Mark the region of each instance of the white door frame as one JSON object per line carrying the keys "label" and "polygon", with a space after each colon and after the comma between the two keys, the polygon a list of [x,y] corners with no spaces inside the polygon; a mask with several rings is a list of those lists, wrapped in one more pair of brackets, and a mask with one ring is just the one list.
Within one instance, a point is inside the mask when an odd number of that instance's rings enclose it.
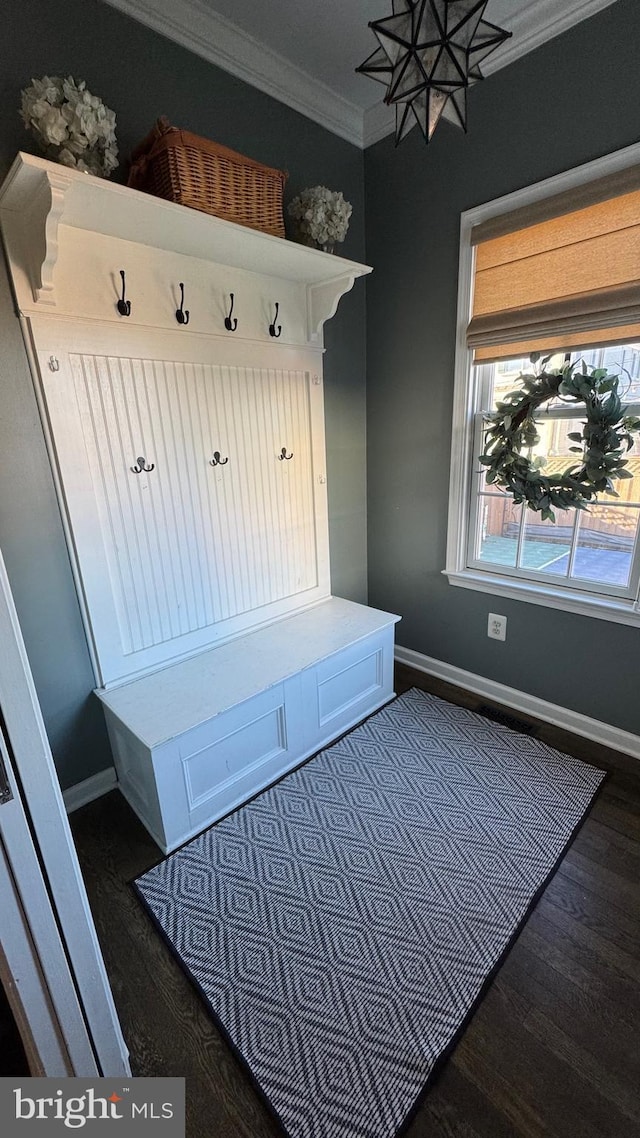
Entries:
{"label": "white door frame", "polygon": [[[84,1075],[97,1074],[95,1060],[62,947],[41,878],[39,883],[33,847],[23,852],[21,876],[31,878],[31,896],[44,895],[44,907],[39,913],[35,905],[28,916],[25,911],[4,842],[0,842],[0,910],[2,914],[2,928],[0,934],[0,977],[21,1036],[31,1076],[67,1077],[74,1073],[74,1065],[66,1039],[73,1046],[75,1065],[81,1067]],[[15,848],[25,834],[24,817],[18,804],[15,814],[11,845]],[[51,980],[57,995],[67,997],[55,1008],[49,989]],[[28,918],[35,914],[38,926],[37,944]],[[2,827],[7,825],[7,811],[3,811]],[[56,969],[60,970],[63,982],[56,981]]]}
{"label": "white door frame", "polygon": [[44,1075],[129,1076],[128,1057],[87,898],[2,556],[0,551],[0,749],[8,788],[9,800],[0,804],[0,948],[17,992]]}

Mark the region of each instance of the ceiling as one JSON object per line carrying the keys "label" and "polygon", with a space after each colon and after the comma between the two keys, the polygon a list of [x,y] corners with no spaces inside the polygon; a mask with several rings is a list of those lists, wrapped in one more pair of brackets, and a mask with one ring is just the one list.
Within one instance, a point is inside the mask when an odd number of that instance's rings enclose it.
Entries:
{"label": "ceiling", "polygon": [[[382,86],[355,72],[356,68],[378,45],[367,24],[392,12],[392,0],[105,0],[107,2],[291,106],[359,146],[368,145],[394,130],[394,114],[380,102]],[[512,32],[513,36],[482,65],[485,77],[616,0],[501,0],[488,0],[484,18]]]}
{"label": "ceiling", "polygon": [[[261,3],[256,0],[204,0],[208,6],[262,43],[281,55],[364,111],[380,100],[381,88],[369,79],[355,73],[355,68],[379,45],[367,24],[388,15],[392,12],[392,0],[271,0]],[[529,0],[489,0],[485,18],[506,27],[518,13],[537,5]]]}

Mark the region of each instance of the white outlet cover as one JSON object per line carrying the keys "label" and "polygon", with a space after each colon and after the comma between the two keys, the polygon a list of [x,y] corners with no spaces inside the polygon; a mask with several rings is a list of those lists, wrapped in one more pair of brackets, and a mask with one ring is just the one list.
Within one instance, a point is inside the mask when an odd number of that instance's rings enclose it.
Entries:
{"label": "white outlet cover", "polygon": [[488,618],[488,626],[487,633],[490,638],[496,639],[504,642],[506,639],[507,617],[499,614],[489,613]]}

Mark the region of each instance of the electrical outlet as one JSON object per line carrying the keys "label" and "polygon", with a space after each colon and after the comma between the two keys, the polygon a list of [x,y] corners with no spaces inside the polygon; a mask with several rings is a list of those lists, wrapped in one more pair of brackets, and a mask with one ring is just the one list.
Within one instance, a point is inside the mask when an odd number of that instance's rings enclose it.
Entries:
{"label": "electrical outlet", "polygon": [[488,618],[488,627],[487,634],[489,638],[493,638],[502,641],[506,641],[507,617],[499,614],[489,613]]}

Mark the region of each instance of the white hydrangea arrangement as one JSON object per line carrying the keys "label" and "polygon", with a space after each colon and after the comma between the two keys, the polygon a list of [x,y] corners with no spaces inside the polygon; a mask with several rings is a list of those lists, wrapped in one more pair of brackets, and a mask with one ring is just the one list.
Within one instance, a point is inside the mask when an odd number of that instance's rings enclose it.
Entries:
{"label": "white hydrangea arrangement", "polygon": [[84,81],[77,83],[72,77],[62,78],[45,76],[41,79],[32,79],[32,84],[21,92],[22,102],[20,113],[26,127],[32,131],[42,146],[46,156],[67,166],[102,177],[108,177],[117,166],[118,151],[115,132],[115,113],[104,105],[101,99],[88,91]]}
{"label": "white hydrangea arrangement", "polygon": [[321,185],[303,190],[288,206],[288,212],[298,223],[298,229],[301,239],[309,244],[313,243],[331,250],[334,244],[345,239],[353,207],[345,199],[341,191],[332,191]]}

